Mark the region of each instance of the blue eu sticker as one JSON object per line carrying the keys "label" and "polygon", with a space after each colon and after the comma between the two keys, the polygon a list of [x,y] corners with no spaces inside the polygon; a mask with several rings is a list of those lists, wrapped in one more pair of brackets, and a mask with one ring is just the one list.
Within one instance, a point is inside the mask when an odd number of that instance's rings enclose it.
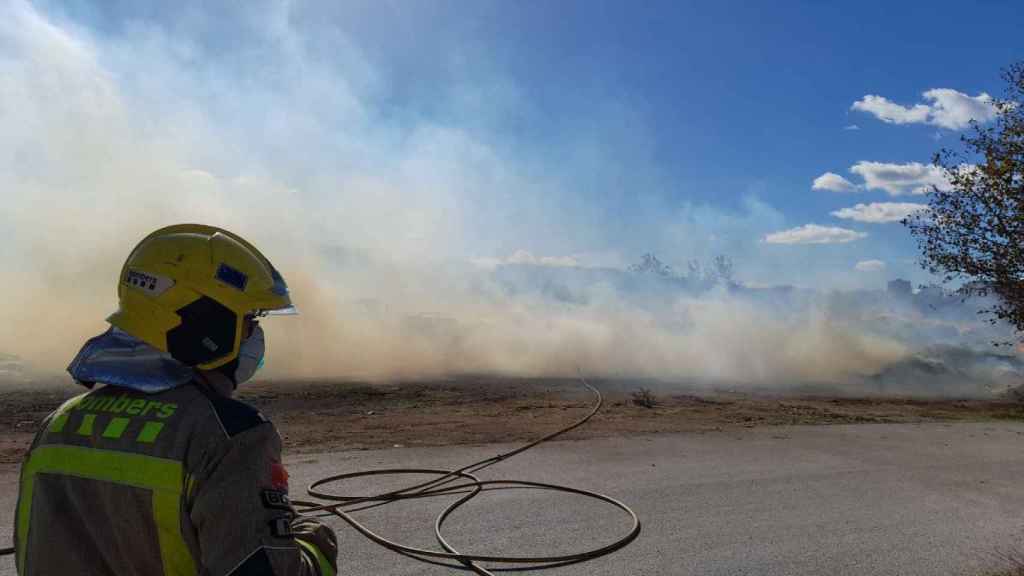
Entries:
{"label": "blue eu sticker", "polygon": [[247,276],[242,272],[226,264],[222,263],[218,268],[216,274],[217,279],[244,292],[247,282]]}

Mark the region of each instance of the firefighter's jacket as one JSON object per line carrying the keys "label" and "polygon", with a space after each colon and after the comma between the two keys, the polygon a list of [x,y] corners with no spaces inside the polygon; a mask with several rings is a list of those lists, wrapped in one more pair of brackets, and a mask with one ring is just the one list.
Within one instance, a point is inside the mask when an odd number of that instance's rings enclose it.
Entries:
{"label": "firefighter's jacket", "polygon": [[47,417],[22,466],[15,524],[16,563],[20,576],[86,575],[93,576],[256,576],[334,576],[337,548],[333,531],[312,519],[297,519],[287,495],[287,473],[280,460],[280,439],[273,425],[253,407],[218,393],[205,384],[193,383],[152,394],[107,385],[70,400]]}

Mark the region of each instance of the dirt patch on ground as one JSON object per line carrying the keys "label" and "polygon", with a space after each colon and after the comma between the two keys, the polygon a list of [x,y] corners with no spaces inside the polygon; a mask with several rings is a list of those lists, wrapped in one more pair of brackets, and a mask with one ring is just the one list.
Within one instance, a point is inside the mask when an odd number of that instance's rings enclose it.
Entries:
{"label": "dirt patch on ground", "polygon": [[64,388],[49,387],[42,390],[20,390],[0,392],[0,463],[20,462],[25,451],[31,443],[39,423],[65,400],[81,391],[69,386]]}
{"label": "dirt patch on ground", "polygon": [[[522,441],[538,437],[584,416],[592,406],[593,396],[574,381],[533,379],[519,380],[478,378],[438,382],[374,385],[310,382],[294,385],[255,384],[239,396],[262,409],[278,426],[287,450],[297,452],[331,449],[356,449],[395,446],[469,444]],[[1008,401],[892,398],[846,398],[803,396],[778,397],[731,393],[685,394],[654,394],[656,404],[652,409],[635,405],[630,392],[619,385],[603,386],[605,397],[604,409],[584,427],[571,432],[566,438],[587,438],[619,435],[682,432],[715,432],[739,427],[935,421],[1024,420],[1024,405]]]}
{"label": "dirt patch on ground", "polygon": [[[287,382],[258,382],[244,386],[238,397],[260,408],[278,427],[288,453],[401,446],[472,444],[529,440],[556,429],[586,414],[592,403],[592,395],[572,380],[536,379],[508,379],[479,377],[430,382],[379,384],[325,381]],[[918,399],[906,398],[843,398],[812,396],[765,396],[724,392],[704,393],[654,393],[655,407],[647,408],[634,404],[628,384],[597,383],[605,392],[605,409],[586,426],[571,433],[566,438],[677,432],[710,433],[743,427],[804,424],[809,425],[896,422],[1024,420],[1024,404],[997,400]],[[70,386],[1,391],[0,399],[0,462],[19,462],[40,421],[61,402],[82,389]]]}

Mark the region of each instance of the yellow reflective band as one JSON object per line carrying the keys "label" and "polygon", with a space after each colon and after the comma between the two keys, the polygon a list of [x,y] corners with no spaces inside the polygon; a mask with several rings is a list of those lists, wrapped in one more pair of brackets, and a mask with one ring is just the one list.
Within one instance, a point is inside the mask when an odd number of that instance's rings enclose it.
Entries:
{"label": "yellow reflective band", "polygon": [[116,439],[121,437],[123,433],[130,421],[130,418],[117,417],[119,418],[113,418],[107,426],[102,434],[104,438]]}
{"label": "yellow reflective band", "polygon": [[46,430],[54,433],[59,433],[63,431],[69,417],[68,412],[75,406],[84,399],[88,392],[83,394],[73,397],[64,402],[58,409],[53,412],[51,420]]}
{"label": "yellow reflective band", "polygon": [[138,442],[145,443],[153,443],[163,428],[164,424],[160,422],[148,421],[140,431],[136,439]]}
{"label": "yellow reflective band", "polygon": [[331,564],[324,554],[313,544],[296,537],[295,541],[314,557],[319,568],[320,576],[335,576],[335,571]]}
{"label": "yellow reflective band", "polygon": [[85,414],[82,419],[81,423],[76,433],[80,435],[91,436],[93,431],[93,426],[96,415],[94,414]]}
{"label": "yellow reflective band", "polygon": [[68,418],[68,414],[64,413],[58,415],[51,420],[48,430],[50,432],[58,433],[62,431],[67,422]]}
{"label": "yellow reflective band", "polygon": [[64,402],[58,409],[54,411],[53,415],[64,415],[66,414],[86,397],[89,393],[87,392],[71,398]]}
{"label": "yellow reflective band", "polygon": [[21,491],[17,513],[17,544],[20,570],[25,570],[25,555],[27,546],[35,475],[49,473],[110,482],[150,490],[152,494],[154,520],[157,527],[161,555],[165,576],[194,576],[196,571],[193,559],[181,535],[180,501],[184,482],[183,465],[178,461],[130,453],[64,445],[43,445],[32,450],[22,470]]}
{"label": "yellow reflective band", "polygon": [[158,491],[153,492],[153,512],[157,527],[164,576],[194,576],[196,572],[195,564],[191,554],[181,534],[180,514],[181,506],[181,492]]}
{"label": "yellow reflective band", "polygon": [[188,474],[186,481],[186,496],[189,501],[191,501],[194,491],[196,484],[196,480],[194,476]]}

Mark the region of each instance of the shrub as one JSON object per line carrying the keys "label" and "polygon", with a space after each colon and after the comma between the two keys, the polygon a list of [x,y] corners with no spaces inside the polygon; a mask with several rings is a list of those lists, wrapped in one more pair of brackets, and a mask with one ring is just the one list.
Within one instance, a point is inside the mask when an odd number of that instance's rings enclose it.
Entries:
{"label": "shrub", "polygon": [[641,388],[631,393],[633,404],[646,408],[651,409],[657,406],[658,402],[654,394],[648,388]]}

